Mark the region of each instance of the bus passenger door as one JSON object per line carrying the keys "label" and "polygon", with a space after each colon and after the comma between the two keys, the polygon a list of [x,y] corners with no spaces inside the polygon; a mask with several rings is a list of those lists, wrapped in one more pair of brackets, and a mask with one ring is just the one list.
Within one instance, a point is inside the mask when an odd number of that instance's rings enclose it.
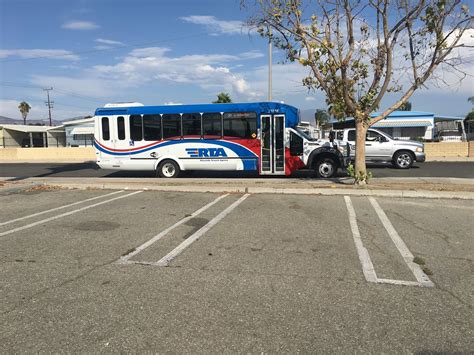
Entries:
{"label": "bus passenger door", "polygon": [[260,136],[261,142],[261,148],[260,171],[262,175],[285,175],[285,115],[261,115],[260,120],[260,128],[261,132]]}
{"label": "bus passenger door", "polygon": [[117,154],[112,157],[113,167],[121,167],[124,158],[129,158],[128,151],[129,147],[128,140],[126,140],[126,125],[124,116],[112,116],[110,123],[110,131],[111,145],[115,152]]}

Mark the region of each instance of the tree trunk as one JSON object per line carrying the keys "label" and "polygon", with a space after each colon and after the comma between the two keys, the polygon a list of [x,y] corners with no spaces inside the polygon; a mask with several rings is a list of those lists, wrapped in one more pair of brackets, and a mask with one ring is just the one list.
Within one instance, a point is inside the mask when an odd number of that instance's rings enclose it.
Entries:
{"label": "tree trunk", "polygon": [[356,119],[355,123],[356,127],[356,143],[355,166],[355,171],[356,177],[355,184],[367,184],[367,174],[365,158],[365,148],[366,136],[369,125],[368,124],[368,120],[360,119]]}

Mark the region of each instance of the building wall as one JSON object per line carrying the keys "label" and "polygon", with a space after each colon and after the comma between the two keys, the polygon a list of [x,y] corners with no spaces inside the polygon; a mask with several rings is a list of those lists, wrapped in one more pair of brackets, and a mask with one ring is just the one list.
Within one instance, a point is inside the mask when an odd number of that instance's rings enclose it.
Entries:
{"label": "building wall", "polygon": [[21,147],[24,139],[29,139],[29,135],[27,133],[9,130],[10,129],[2,129],[3,133],[2,145],[7,148],[10,147]]}
{"label": "building wall", "polygon": [[469,157],[469,144],[472,142],[437,142],[435,143],[425,143],[425,153],[428,159],[432,157]]}
{"label": "building wall", "polygon": [[77,146],[81,147],[88,146],[93,146],[93,134],[88,137],[84,137],[87,136],[82,134],[80,135],[74,135],[72,132],[74,128],[89,128],[93,133],[94,127],[94,123],[89,123],[70,125],[65,126],[66,146],[70,147],[73,146]]}
{"label": "building wall", "polygon": [[78,162],[95,161],[96,159],[95,149],[90,147],[84,148],[73,148],[69,147],[57,148],[52,147],[48,148],[35,148],[31,149],[19,148],[5,148],[0,150],[0,161],[7,162],[65,162]]}
{"label": "building wall", "polygon": [[47,132],[47,139],[48,147],[64,147],[66,146],[65,139],[65,133],[63,132]]}

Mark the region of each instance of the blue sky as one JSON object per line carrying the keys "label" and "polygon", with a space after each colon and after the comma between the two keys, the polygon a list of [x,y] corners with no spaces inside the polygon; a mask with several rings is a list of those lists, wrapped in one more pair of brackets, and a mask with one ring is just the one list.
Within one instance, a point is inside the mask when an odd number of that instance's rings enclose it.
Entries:
{"label": "blue sky", "polygon": [[[41,88],[53,87],[51,94],[54,101],[53,118],[64,119],[93,113],[96,108],[108,102],[137,101],[149,105],[177,103],[209,103],[222,91],[229,92],[234,101],[262,101],[267,99],[267,41],[245,29],[244,23],[249,14],[241,10],[239,0],[176,0],[172,1],[134,0],[0,0],[0,115],[21,119],[17,104],[24,99],[32,106],[29,118],[40,119],[47,117],[46,94]],[[307,71],[298,64],[281,64],[282,54],[274,50],[273,99],[291,104],[303,109],[325,108],[322,92],[309,93],[301,84],[301,79]],[[411,100],[414,110],[427,111],[448,115],[464,115],[472,108],[466,98],[474,95],[473,80],[468,78],[460,85],[438,88],[434,86],[416,93]],[[384,100],[382,108],[391,103],[394,98],[389,96]]]}

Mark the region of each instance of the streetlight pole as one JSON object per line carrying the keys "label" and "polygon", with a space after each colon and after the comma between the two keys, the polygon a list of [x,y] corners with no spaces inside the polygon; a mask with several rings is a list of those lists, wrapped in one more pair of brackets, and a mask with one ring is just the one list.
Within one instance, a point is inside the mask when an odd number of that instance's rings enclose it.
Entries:
{"label": "streetlight pole", "polygon": [[269,34],[268,53],[268,101],[272,101],[272,40],[271,35],[272,35],[271,31],[271,27],[269,27]]}

